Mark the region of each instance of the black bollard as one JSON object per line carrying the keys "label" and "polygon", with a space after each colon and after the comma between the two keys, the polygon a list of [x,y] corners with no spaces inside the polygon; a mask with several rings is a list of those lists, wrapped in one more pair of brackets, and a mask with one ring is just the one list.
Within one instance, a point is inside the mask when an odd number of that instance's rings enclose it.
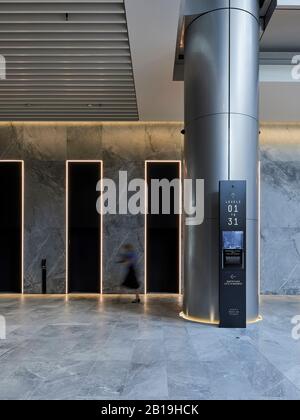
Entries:
{"label": "black bollard", "polygon": [[42,272],[42,294],[47,294],[47,263],[46,259],[43,259],[41,264]]}

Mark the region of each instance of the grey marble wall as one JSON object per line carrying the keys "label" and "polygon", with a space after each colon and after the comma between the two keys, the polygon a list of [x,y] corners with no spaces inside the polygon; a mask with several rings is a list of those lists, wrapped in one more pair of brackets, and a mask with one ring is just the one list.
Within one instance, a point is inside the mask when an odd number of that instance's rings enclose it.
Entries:
{"label": "grey marble wall", "polygon": [[260,141],[261,165],[261,288],[263,294],[300,294],[300,124],[281,124],[262,124]]}
{"label": "grey marble wall", "polygon": [[[144,179],[144,165],[146,159],[182,159],[183,138],[180,133],[183,125],[171,123],[133,123],[105,124],[89,123],[0,123],[0,159],[22,159],[25,163],[25,238],[24,242],[25,256],[25,275],[24,284],[26,293],[41,293],[41,260],[46,257],[48,264],[48,292],[53,293],[65,293],[65,170],[66,160],[103,160],[105,177],[116,179],[120,170],[127,170],[129,179],[138,177]],[[144,274],[144,216],[104,216],[104,251],[103,258],[104,290],[107,294],[120,292],[120,284],[122,276],[122,266],[116,264],[116,258],[122,244],[129,242],[135,244],[138,252],[139,272],[142,281]]]}
{"label": "grey marble wall", "polygon": [[[65,293],[65,160],[104,160],[104,176],[114,179],[118,176],[118,170],[128,170],[129,180],[134,177],[144,178],[144,162],[148,159],[181,159],[183,141],[180,131],[183,125],[172,123],[122,123],[118,124],[76,123],[0,123],[0,160],[11,159],[22,159],[25,163],[25,293],[39,293],[41,289],[41,259],[48,258],[48,284],[50,293]],[[260,141],[261,169],[261,288],[263,294],[300,294],[300,124],[262,124]],[[144,276],[144,216],[105,216],[104,231],[104,291],[116,293],[120,291],[120,283],[122,276],[122,267],[115,263],[117,255],[122,244],[129,242],[135,243],[138,251],[140,278]]]}

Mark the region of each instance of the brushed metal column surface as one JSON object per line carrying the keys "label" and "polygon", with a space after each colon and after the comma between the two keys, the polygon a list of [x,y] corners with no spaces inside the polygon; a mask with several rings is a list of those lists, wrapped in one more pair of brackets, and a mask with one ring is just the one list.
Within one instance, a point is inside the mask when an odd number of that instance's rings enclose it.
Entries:
{"label": "brushed metal column surface", "polygon": [[231,36],[230,41],[230,113],[239,113],[251,116],[256,119],[258,118],[259,88],[259,23],[251,14],[243,12],[239,10],[231,10],[230,17]]}
{"label": "brushed metal column surface", "polygon": [[[201,226],[193,227],[187,227],[185,235],[186,242],[185,247],[185,278],[190,279],[185,283],[184,313],[190,317],[194,317],[206,322],[219,323],[219,222],[216,220],[206,220]],[[252,321],[256,320],[259,314],[258,266],[257,262],[258,250],[258,242],[257,237],[258,225],[258,221],[247,220],[247,266],[246,270],[247,280],[247,317],[248,321]]]}
{"label": "brushed metal column surface", "polygon": [[233,10],[234,8],[245,11],[252,14],[259,22],[259,16],[260,10],[259,1],[253,0],[230,0],[230,6]]}
{"label": "brushed metal column surface", "polygon": [[257,1],[253,0],[186,0],[185,7],[187,14],[191,16],[195,15],[195,18],[202,14],[211,12],[215,10],[229,8],[229,7],[238,9],[246,11],[252,14],[256,17],[260,16],[259,15],[259,5]]}
{"label": "brushed metal column surface", "polygon": [[219,220],[205,220],[203,224],[199,226],[191,227],[186,227],[185,260],[185,279],[189,280],[185,282],[184,301],[184,313],[188,316],[197,318],[201,321],[215,323],[219,321],[219,235]]}
{"label": "brushed metal column surface", "polygon": [[254,220],[258,220],[258,143],[259,125],[258,121],[245,115],[237,114],[230,114],[230,179],[235,180],[247,180],[247,219]]}
{"label": "brushed metal column surface", "polygon": [[186,127],[185,145],[185,159],[186,165],[185,172],[188,179],[205,179],[205,218],[219,220],[219,180],[227,179],[229,167],[229,163],[227,158],[229,153],[228,130],[228,114],[216,114],[210,116],[201,118],[191,123]]}
{"label": "brushed metal column surface", "polygon": [[206,8],[211,4],[211,9],[206,9],[206,13],[196,18],[187,28],[185,39],[185,169],[186,177],[194,179],[199,178],[205,180],[205,219],[202,226],[186,226],[185,239],[185,285],[184,308],[185,315],[204,321],[213,323],[219,321],[219,180],[247,180],[247,318],[250,322],[259,316],[258,269],[258,186],[257,173],[258,151],[258,54],[259,45],[258,1],[248,0],[218,2],[224,4],[222,9],[213,7],[217,2],[203,2]]}
{"label": "brushed metal column surface", "polygon": [[197,19],[200,15],[211,12],[211,11],[220,9],[229,8],[229,1],[231,0],[200,0],[202,1],[196,0],[185,0],[184,11],[185,9],[186,14],[189,18],[188,21],[192,20]]}
{"label": "brushed metal column surface", "polygon": [[[228,100],[229,96],[229,56],[228,52],[229,46],[229,9],[224,10],[219,10],[203,15],[190,25],[186,33],[185,62],[185,116],[186,126],[193,120],[209,115],[229,112],[229,106]],[[220,84],[220,79],[227,81]],[[223,36],[220,40],[220,32]]]}

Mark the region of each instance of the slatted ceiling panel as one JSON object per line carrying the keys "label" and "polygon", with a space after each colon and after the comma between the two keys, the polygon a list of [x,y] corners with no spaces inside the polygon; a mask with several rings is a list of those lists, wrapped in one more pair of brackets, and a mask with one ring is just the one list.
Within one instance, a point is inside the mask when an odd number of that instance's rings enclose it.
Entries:
{"label": "slatted ceiling panel", "polygon": [[0,82],[0,120],[42,120],[49,121],[53,120],[98,121],[138,121],[138,114],[132,65],[125,9],[123,0],[94,0],[90,1],[68,0],[30,0],[6,1],[0,0],[0,52],[7,60],[7,80]]}

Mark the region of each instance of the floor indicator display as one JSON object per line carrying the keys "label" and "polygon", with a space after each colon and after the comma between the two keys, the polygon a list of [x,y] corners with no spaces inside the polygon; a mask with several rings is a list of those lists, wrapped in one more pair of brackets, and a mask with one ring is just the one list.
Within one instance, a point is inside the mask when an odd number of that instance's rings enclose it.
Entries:
{"label": "floor indicator display", "polygon": [[246,328],[247,321],[246,308],[246,181],[221,181],[220,184],[220,328]]}

